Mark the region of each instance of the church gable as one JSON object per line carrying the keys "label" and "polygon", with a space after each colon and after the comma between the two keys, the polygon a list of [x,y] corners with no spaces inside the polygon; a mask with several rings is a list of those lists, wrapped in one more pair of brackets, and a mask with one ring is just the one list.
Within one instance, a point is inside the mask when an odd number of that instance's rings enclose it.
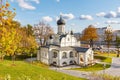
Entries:
{"label": "church gable", "polygon": [[77,40],[73,35],[69,34],[62,36],[60,42],[61,47],[68,46],[76,46],[77,42]]}

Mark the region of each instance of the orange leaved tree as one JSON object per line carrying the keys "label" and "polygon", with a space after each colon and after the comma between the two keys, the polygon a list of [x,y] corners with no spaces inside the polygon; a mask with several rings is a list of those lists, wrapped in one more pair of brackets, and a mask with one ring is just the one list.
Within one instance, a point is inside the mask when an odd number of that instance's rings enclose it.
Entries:
{"label": "orange leaved tree", "polygon": [[94,40],[97,40],[98,36],[96,29],[93,25],[89,25],[88,27],[84,29],[83,34],[81,38],[82,41],[89,41],[90,48],[91,47],[93,47]]}

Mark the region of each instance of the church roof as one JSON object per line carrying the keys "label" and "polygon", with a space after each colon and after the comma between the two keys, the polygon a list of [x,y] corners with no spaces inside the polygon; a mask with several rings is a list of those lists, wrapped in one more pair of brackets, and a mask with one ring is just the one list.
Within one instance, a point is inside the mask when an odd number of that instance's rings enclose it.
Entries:
{"label": "church roof", "polygon": [[78,47],[74,47],[77,52],[81,52],[85,53],[89,48]]}
{"label": "church roof", "polygon": [[62,34],[64,35],[60,35],[60,40],[59,38],[60,42],[62,38],[67,36],[67,34]]}
{"label": "church roof", "polygon": [[61,15],[60,18],[57,22],[57,25],[65,25],[65,21],[62,17]]}

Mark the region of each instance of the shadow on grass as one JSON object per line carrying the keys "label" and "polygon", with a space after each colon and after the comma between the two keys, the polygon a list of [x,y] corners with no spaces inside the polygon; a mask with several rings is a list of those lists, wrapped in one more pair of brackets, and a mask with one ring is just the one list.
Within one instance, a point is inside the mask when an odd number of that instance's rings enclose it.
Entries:
{"label": "shadow on grass", "polygon": [[[15,57],[15,61],[19,61],[24,60],[28,58],[32,58],[31,57],[29,54],[23,54],[19,55],[16,55]],[[6,56],[5,55],[4,60],[12,60],[12,56]],[[36,54],[33,54],[32,57],[36,57]]]}

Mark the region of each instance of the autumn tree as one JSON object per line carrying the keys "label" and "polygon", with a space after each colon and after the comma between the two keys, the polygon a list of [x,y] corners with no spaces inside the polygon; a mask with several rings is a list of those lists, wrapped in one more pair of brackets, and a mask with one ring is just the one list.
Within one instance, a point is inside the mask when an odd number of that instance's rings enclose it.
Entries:
{"label": "autumn tree", "polygon": [[84,29],[83,34],[81,38],[82,41],[89,41],[90,45],[90,47],[93,47],[94,41],[95,40],[97,40],[98,36],[96,29],[93,25],[89,25],[88,27]]}
{"label": "autumn tree", "polygon": [[45,45],[48,38],[53,34],[54,34],[53,28],[48,24],[46,24],[46,23],[41,21],[39,24],[35,25],[34,30],[34,35],[38,38],[39,38],[40,41],[40,45],[43,46]]}
{"label": "autumn tree", "polygon": [[[28,53],[32,50],[34,50],[33,53],[37,47],[37,42],[36,44],[35,37],[33,36],[34,35],[30,33],[32,32],[28,33],[28,32],[32,30],[28,29],[30,28],[25,27],[21,28],[21,34],[22,38],[21,41],[21,45],[22,53]],[[31,29],[32,29],[32,28],[31,27]]]}
{"label": "autumn tree", "polygon": [[13,20],[13,17],[14,19],[16,13],[10,9],[10,4],[7,2],[6,1],[2,2],[2,0],[0,0],[1,1],[0,10],[0,57],[2,60],[4,56],[7,55],[12,57],[13,62],[14,64],[15,56],[19,53],[23,53],[21,52],[25,49],[26,52],[30,52],[31,50],[35,50],[37,46],[35,39],[33,35],[32,29],[31,25],[28,25],[25,29],[23,26],[22,28],[19,22]]}
{"label": "autumn tree", "polygon": [[117,57],[119,57],[120,47],[120,37],[118,36],[116,36],[116,41],[115,39],[116,47],[117,51],[116,49],[117,52]]}
{"label": "autumn tree", "polygon": [[108,55],[109,57],[110,50],[109,49],[111,45],[113,37],[113,34],[111,29],[109,27],[107,30],[106,28],[104,35],[104,39],[106,43],[108,50]]}
{"label": "autumn tree", "polygon": [[2,55],[1,54],[2,60],[5,54],[6,56],[6,54],[9,50],[9,53],[13,52],[12,47],[11,49],[12,43],[14,41],[12,41],[15,36],[16,30],[15,32],[14,28],[11,27],[11,23],[16,13],[14,12],[10,9],[9,10],[10,4],[6,1],[3,2],[2,0],[0,0],[0,4],[1,2],[0,7],[0,51]]}
{"label": "autumn tree", "polygon": [[28,24],[26,25],[28,26],[25,26],[27,32],[26,32],[29,37],[31,35],[32,37],[33,33],[33,29],[32,25]]}

